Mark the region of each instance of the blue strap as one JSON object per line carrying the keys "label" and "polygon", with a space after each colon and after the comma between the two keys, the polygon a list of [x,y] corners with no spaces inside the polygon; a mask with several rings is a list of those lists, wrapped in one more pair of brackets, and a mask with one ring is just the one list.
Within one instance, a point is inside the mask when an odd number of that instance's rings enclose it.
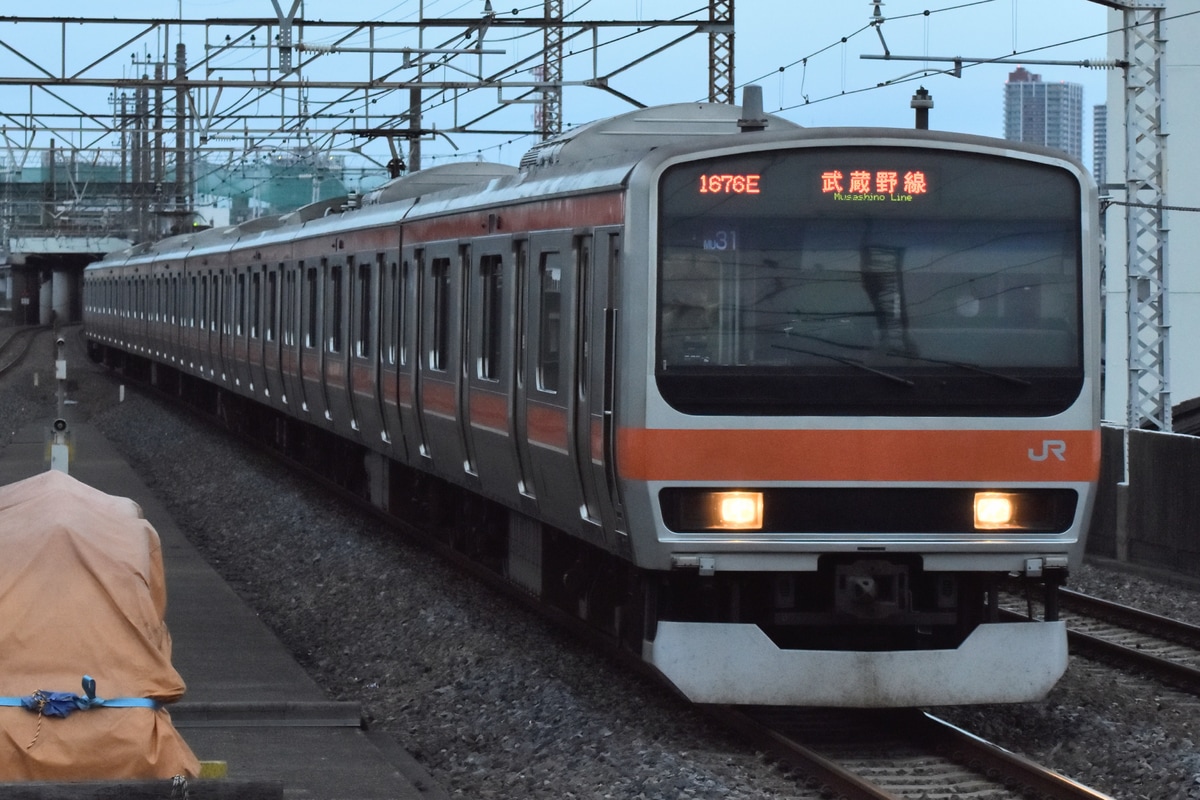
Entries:
{"label": "blue strap", "polygon": [[85,695],[39,690],[27,697],[0,697],[0,706],[11,707],[22,707],[46,716],[65,717],[74,711],[100,707],[115,708],[125,708],[142,707],[154,709],[160,708],[160,702],[150,698],[117,698],[105,699],[96,696],[95,690],[96,684],[94,679],[86,675],[81,679]]}

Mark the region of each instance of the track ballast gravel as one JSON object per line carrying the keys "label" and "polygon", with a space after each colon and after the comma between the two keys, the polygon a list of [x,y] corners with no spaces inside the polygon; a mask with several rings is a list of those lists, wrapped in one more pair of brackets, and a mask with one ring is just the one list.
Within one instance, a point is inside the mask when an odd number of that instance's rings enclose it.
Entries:
{"label": "track ballast gravel", "polygon": [[[133,389],[118,403],[118,380],[76,360],[72,367],[74,412],[97,427],[112,441],[169,507],[179,526],[280,637],[332,698],[361,702],[375,729],[388,731],[417,758],[451,796],[471,798],[593,798],[737,800],[818,797],[817,792],[714,724],[666,689],[614,667],[604,656],[562,637],[535,616],[489,591],[402,538],[375,517],[352,508],[274,461]],[[931,709],[934,713],[1120,800],[1200,800],[1200,700],[1074,657],[1067,674],[1046,700],[1035,704]],[[1184,586],[1098,566],[1086,566],[1071,578],[1070,587],[1200,623],[1200,593]],[[0,381],[0,458],[13,430],[54,414],[52,337],[44,335],[24,367]],[[41,386],[33,387],[32,372],[42,374]]]}

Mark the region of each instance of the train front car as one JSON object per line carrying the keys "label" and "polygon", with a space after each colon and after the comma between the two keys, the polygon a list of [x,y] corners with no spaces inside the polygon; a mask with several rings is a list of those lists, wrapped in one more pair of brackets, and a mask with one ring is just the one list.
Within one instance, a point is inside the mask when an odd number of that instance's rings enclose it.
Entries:
{"label": "train front car", "polygon": [[622,384],[617,453],[629,518],[657,520],[653,533],[634,533],[634,560],[654,575],[644,656],[693,700],[703,702],[875,707],[1030,701],[1044,697],[1067,667],[1067,644],[1062,622],[1004,623],[997,618],[997,586],[1013,575],[1052,595],[1081,555],[1099,470],[1097,193],[1085,170],[1063,155],[983,138],[907,131],[842,130],[742,135],[705,153],[661,152],[631,177],[631,218],[655,221],[641,242],[632,231],[626,248],[649,255],[653,275],[625,299],[652,321],[653,337],[629,346],[627,367],[645,369],[646,385]]}

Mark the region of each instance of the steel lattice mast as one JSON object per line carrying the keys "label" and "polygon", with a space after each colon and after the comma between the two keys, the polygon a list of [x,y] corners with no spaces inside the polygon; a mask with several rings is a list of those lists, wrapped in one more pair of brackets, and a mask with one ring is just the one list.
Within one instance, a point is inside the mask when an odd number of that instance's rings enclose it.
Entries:
{"label": "steel lattice mast", "polygon": [[1163,130],[1165,46],[1160,26],[1165,0],[1095,0],[1123,12],[1124,57],[1127,62],[1124,79],[1125,163],[1127,262],[1128,386],[1127,423],[1130,428],[1172,429],[1171,394],[1169,376],[1169,341],[1166,198],[1164,169],[1166,138]]}
{"label": "steel lattice mast", "polygon": [[545,21],[543,45],[543,79],[545,86],[542,91],[542,105],[541,134],[543,140],[552,138],[562,133],[562,89],[563,71],[562,64],[563,42],[563,0],[544,0],[544,15]]}
{"label": "steel lattice mast", "polygon": [[709,101],[715,103],[734,104],[736,100],[734,78],[734,0],[710,0],[709,11],[709,21],[715,25],[709,34]]}

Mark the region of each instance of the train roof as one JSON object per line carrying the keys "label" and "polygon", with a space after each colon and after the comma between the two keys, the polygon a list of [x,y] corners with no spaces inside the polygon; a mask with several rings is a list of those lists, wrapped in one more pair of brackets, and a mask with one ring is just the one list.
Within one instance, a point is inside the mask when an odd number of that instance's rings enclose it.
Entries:
{"label": "train roof", "polygon": [[549,166],[592,160],[634,152],[641,153],[660,147],[703,138],[736,134],[748,129],[778,131],[799,129],[799,125],[781,117],[761,113],[761,107],[708,103],[682,103],[640,109],[580,126],[562,135],[535,145],[521,159],[520,166],[522,173]]}
{"label": "train roof", "polygon": [[363,205],[394,202],[466,186],[471,186],[517,174],[517,168],[505,164],[477,161],[445,164],[421,170],[392,180],[364,197]]}

